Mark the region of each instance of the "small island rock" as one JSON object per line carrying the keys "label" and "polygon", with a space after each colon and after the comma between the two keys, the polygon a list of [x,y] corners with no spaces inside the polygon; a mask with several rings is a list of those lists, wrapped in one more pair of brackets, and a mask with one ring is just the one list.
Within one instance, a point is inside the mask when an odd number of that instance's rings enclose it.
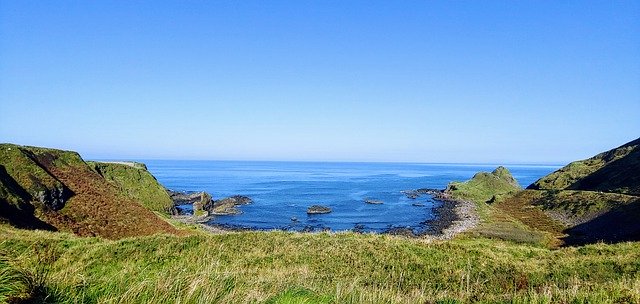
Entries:
{"label": "small island rock", "polygon": [[308,207],[307,212],[309,214],[324,214],[329,213],[332,211],[331,208],[324,206],[318,205],[315,205]]}

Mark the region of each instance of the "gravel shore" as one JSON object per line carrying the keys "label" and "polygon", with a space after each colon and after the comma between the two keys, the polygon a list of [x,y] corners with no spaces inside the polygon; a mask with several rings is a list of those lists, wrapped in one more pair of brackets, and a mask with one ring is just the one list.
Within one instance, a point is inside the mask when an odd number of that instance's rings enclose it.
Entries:
{"label": "gravel shore", "polygon": [[423,237],[427,238],[445,240],[453,238],[454,236],[458,234],[476,227],[479,221],[475,203],[469,201],[457,200],[452,198],[447,194],[443,192],[434,195],[434,199],[442,202],[442,205],[435,210],[436,215],[436,219],[427,223],[431,226],[430,231]]}

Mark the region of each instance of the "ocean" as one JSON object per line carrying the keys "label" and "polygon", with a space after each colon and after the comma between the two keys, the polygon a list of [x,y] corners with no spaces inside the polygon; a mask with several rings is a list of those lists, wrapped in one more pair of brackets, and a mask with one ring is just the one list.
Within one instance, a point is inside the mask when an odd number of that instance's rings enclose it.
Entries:
{"label": "ocean", "polygon": [[[427,194],[412,200],[408,198],[401,191],[423,188],[443,189],[451,181],[465,181],[480,171],[492,171],[498,165],[451,164],[310,162],[223,161],[142,160],[154,176],[167,188],[178,191],[207,191],[216,199],[237,195],[244,195],[253,199],[253,203],[238,207],[244,213],[237,215],[214,216],[207,224],[238,229],[314,231],[325,230],[339,231],[352,230],[367,232],[383,232],[396,228],[407,228],[418,234],[429,230],[429,221],[435,218],[434,209],[441,205]],[[523,188],[561,166],[506,165]],[[330,214],[307,215],[306,210],[310,205],[324,205],[333,209]],[[365,204],[366,199],[381,200],[382,204]],[[181,206],[187,211],[190,206]]]}

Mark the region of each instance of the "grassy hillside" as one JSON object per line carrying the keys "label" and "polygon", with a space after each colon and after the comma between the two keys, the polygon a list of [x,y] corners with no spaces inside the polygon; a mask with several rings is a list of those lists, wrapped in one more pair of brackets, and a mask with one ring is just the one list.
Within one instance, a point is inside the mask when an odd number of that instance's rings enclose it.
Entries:
{"label": "grassy hillside", "polygon": [[178,233],[175,228],[146,208],[140,203],[111,184],[87,165],[77,153],[68,151],[4,144],[0,144],[0,220],[21,228],[34,228],[65,231],[84,236],[101,236],[109,238],[117,238],[158,233]]}
{"label": "grassy hillside", "polygon": [[494,173],[478,173],[472,180],[462,183],[452,183],[447,190],[456,198],[475,201],[481,221],[477,228],[470,232],[475,235],[522,242],[543,244],[553,247],[561,245],[577,245],[601,241],[608,242],[633,241],[640,239],[640,197],[637,193],[640,186],[640,138],[617,148],[597,155],[589,159],[572,163],[542,178],[523,191],[517,191]]}
{"label": "grassy hillside", "polygon": [[517,182],[506,168],[500,166],[490,173],[488,172],[482,172],[475,174],[471,180],[464,182],[453,182],[448,185],[446,192],[457,199],[468,200],[476,202],[488,202],[493,199],[495,200],[502,196],[508,195],[516,192],[521,189]]}
{"label": "grassy hillside", "polygon": [[143,164],[135,163],[128,164],[124,163],[87,162],[92,168],[107,180],[111,182],[124,193],[133,199],[140,202],[149,209],[165,215],[171,214],[174,209],[174,204],[163,186],[158,183],[154,176],[149,173]]}
{"label": "grassy hillside", "polygon": [[640,138],[619,147],[599,154],[589,159],[573,162],[566,166],[542,178],[528,187],[528,189],[541,190],[582,190],[608,192],[612,192],[640,196]]}
{"label": "grassy hillside", "polygon": [[250,232],[182,237],[161,235],[111,241],[93,238],[78,238],[67,234],[29,231],[0,227],[0,250],[5,258],[0,264],[0,282],[10,276],[16,284],[0,290],[0,298],[26,298],[36,301],[97,303],[102,302],[129,303],[457,303],[476,302],[547,303],[632,303],[640,301],[640,244],[592,245],[584,247],[553,250],[484,239],[462,239],[445,242],[428,242],[385,235],[333,234],[304,234],[277,232]]}
{"label": "grassy hillside", "polygon": [[562,243],[557,239],[563,236],[562,231],[565,227],[559,222],[551,218],[538,207],[532,207],[528,201],[516,201],[511,198],[522,192],[520,186],[507,169],[503,167],[499,167],[491,173],[483,172],[475,174],[472,179],[465,182],[451,182],[444,193],[460,200],[466,200],[474,202],[480,219],[479,225],[467,233],[471,236],[492,238],[517,242],[541,245],[549,247],[557,247]]}
{"label": "grassy hillside", "polygon": [[[562,230],[564,242],[568,244],[582,244],[600,241],[615,242],[630,240],[640,240],[640,170],[640,138],[619,147],[599,154],[589,159],[574,162],[540,179],[523,191],[505,201],[504,205],[520,206],[520,210],[541,210],[549,217],[563,223],[566,229]],[[526,221],[532,215],[525,212],[521,218],[523,222],[529,222],[533,227],[537,224],[533,221]]]}

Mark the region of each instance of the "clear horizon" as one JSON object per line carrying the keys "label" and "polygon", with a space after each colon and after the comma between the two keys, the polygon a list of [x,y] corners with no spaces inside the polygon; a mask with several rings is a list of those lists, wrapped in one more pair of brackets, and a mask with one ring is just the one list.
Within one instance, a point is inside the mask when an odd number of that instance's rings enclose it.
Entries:
{"label": "clear horizon", "polygon": [[255,162],[257,163],[262,162],[269,163],[269,162],[278,163],[346,163],[344,164],[353,163],[392,164],[405,164],[428,165],[441,165],[464,166],[488,166],[492,165],[499,166],[528,166],[551,167],[561,167],[567,164],[565,163],[497,163],[492,162],[484,163],[469,163],[459,162],[455,163],[437,162],[422,162],[400,161],[359,161],[337,160],[332,161],[318,160],[271,160],[249,159],[242,160],[238,159],[176,159],[154,158],[87,158],[83,157],[83,160],[101,162],[116,162],[120,161],[125,162],[140,162],[144,163],[146,161],[168,161],[191,162]]}
{"label": "clear horizon", "polygon": [[179,159],[200,160],[388,162],[463,164],[566,164],[619,146],[640,137],[640,1],[500,2],[392,2],[370,1],[328,2],[302,1],[229,1],[188,3],[175,1],[85,2],[3,1],[0,6],[0,142],[73,150],[87,159]]}

